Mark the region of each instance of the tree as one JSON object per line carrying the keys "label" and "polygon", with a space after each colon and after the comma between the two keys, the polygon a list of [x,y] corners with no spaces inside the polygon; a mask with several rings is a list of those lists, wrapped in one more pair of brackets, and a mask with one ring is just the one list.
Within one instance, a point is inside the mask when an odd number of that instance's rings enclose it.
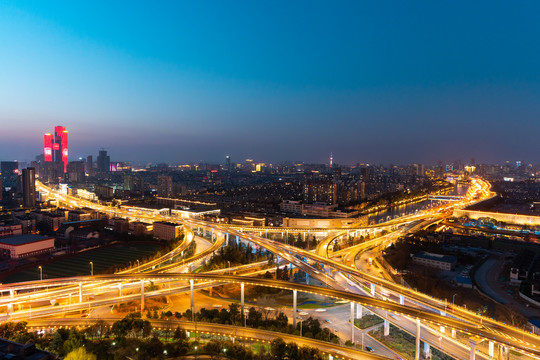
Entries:
{"label": "tree", "polygon": [[276,359],[282,359],[285,357],[286,351],[286,344],[284,340],[280,338],[276,338],[271,342],[270,347],[270,352],[273,358]]}
{"label": "tree", "polygon": [[65,360],[97,360],[97,359],[96,355],[87,352],[84,347],[80,347],[70,352],[65,358]]}
{"label": "tree", "polygon": [[229,310],[231,321],[232,324],[234,325],[239,318],[240,312],[240,308],[238,304],[236,303],[231,303],[229,306]]}
{"label": "tree", "polygon": [[85,336],[77,333],[71,333],[69,337],[64,343],[63,345],[64,353],[68,353],[68,354],[74,350],[85,346]]}
{"label": "tree", "polygon": [[258,311],[257,311],[255,307],[251,307],[248,312],[248,316],[247,321],[252,327],[256,328],[260,325],[262,318],[262,314]]}
{"label": "tree", "polygon": [[265,321],[267,321],[270,315],[275,309],[277,303],[274,297],[267,295],[263,295],[259,297],[258,297],[256,301],[259,308],[259,310],[262,314]]}
{"label": "tree", "polygon": [[100,339],[108,334],[108,327],[107,323],[103,320],[102,319],[98,319],[91,327],[87,329],[87,333],[91,335],[92,337],[96,337]]}
{"label": "tree", "polygon": [[178,341],[179,340],[185,340],[187,339],[187,335],[185,331],[178,326],[177,326],[174,333],[173,338],[173,339]]}

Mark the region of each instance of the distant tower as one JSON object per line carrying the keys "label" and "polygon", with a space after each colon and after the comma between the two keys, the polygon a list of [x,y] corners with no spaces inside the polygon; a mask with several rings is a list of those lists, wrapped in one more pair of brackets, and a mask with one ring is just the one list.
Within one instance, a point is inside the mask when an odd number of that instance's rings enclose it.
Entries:
{"label": "distant tower", "polygon": [[97,161],[97,167],[100,172],[105,173],[110,171],[110,157],[111,156],[107,155],[107,151],[103,149],[101,149],[98,154]]}
{"label": "distant tower", "polygon": [[226,168],[227,170],[231,170],[231,160],[229,155],[227,155],[226,158]]}
{"label": "distant tower", "polygon": [[330,168],[334,167],[333,166],[333,155],[331,152],[330,159]]}

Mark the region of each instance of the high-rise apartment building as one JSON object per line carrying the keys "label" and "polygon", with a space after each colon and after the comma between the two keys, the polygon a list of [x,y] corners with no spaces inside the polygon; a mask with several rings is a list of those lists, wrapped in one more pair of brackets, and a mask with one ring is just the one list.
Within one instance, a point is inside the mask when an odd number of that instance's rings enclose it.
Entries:
{"label": "high-rise apartment building", "polygon": [[97,159],[97,168],[99,172],[109,172],[110,170],[110,157],[111,156],[107,155],[107,151],[103,149],[102,148],[99,152]]}
{"label": "high-rise apartment building", "polygon": [[85,165],[86,165],[84,161],[73,161],[68,163],[67,173],[68,175],[68,181],[71,182],[83,182],[85,179]]}
{"label": "high-rise apartment building", "polygon": [[337,203],[337,186],[336,182],[330,181],[326,181],[310,180],[312,181],[307,181],[304,185],[303,201],[308,204],[319,203],[325,203],[329,205],[333,205]]}
{"label": "high-rise apartment building", "polygon": [[36,203],[36,197],[35,174],[35,169],[30,167],[22,170],[22,183],[23,205],[26,207],[35,207]]}
{"label": "high-rise apartment building", "polygon": [[173,186],[172,177],[167,175],[159,175],[158,178],[158,196],[163,197],[169,197],[173,195]]}
{"label": "high-rise apartment building", "polygon": [[67,172],[68,158],[68,132],[64,126],[56,126],[54,130],[54,134],[46,133],[44,136],[44,161],[63,165],[63,173]]}
{"label": "high-rise apartment building", "polygon": [[93,171],[93,159],[92,155],[88,155],[86,160],[85,167],[85,172],[90,176],[92,175]]}

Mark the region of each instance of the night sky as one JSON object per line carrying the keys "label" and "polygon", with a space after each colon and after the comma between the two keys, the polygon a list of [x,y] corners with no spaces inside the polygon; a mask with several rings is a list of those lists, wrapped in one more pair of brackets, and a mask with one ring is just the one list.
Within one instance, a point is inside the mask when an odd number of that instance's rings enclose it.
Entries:
{"label": "night sky", "polygon": [[70,133],[70,159],[94,154],[102,147],[109,150],[112,160],[184,162],[221,162],[229,154],[234,162],[250,158],[270,162],[293,160],[324,163],[333,151],[335,163],[429,163],[475,158],[477,162],[523,161],[537,163],[540,146],[540,1],[381,1],[321,2],[311,1],[183,1],[159,2],[63,1],[2,1],[0,5],[0,160],[29,160],[42,151],[43,132],[52,132],[55,125],[65,125]]}

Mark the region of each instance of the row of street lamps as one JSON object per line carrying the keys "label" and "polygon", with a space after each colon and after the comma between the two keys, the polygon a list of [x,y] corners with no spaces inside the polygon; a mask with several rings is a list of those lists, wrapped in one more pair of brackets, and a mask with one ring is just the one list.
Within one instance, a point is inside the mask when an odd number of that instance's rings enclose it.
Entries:
{"label": "row of street lamps", "polygon": [[[38,268],[40,272],[40,281],[44,280],[43,279],[43,270],[42,266],[38,266]],[[91,275],[92,277],[94,272],[93,265],[94,265],[92,261],[89,262],[89,263],[91,267]]]}

